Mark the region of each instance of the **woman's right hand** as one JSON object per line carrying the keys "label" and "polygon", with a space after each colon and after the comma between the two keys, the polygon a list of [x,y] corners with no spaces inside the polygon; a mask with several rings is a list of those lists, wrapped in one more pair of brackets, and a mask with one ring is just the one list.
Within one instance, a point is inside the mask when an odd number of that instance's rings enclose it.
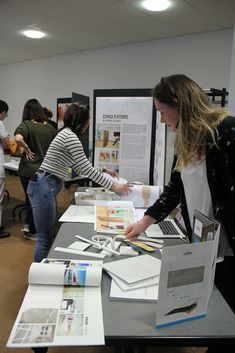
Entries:
{"label": "woman's right hand", "polygon": [[124,234],[128,240],[132,240],[137,239],[141,232],[145,231],[142,226],[140,222],[139,222],[132,224],[127,227]]}
{"label": "woman's right hand", "polygon": [[111,187],[111,188],[114,192],[119,193],[126,195],[128,195],[131,191],[132,193],[131,186],[128,184],[123,184],[113,183]]}
{"label": "woman's right hand", "polygon": [[156,221],[155,219],[150,216],[146,215],[140,220],[140,221],[129,225],[125,230],[124,234],[128,240],[133,240],[137,238],[140,234],[141,233],[145,231],[148,227]]}

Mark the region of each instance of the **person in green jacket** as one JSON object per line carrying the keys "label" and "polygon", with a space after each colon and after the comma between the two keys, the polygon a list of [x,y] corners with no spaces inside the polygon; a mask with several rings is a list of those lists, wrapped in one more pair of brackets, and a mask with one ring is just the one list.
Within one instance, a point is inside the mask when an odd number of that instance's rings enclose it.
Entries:
{"label": "person in green jacket", "polygon": [[39,168],[50,144],[56,135],[56,129],[49,123],[41,105],[37,99],[29,99],[25,104],[23,111],[22,122],[16,129],[14,134],[17,145],[22,149],[22,154],[19,167],[19,175],[25,193],[27,212],[23,230],[25,239],[35,239],[36,235],[35,236],[36,231],[34,223],[32,211],[29,199],[26,192],[30,178]]}

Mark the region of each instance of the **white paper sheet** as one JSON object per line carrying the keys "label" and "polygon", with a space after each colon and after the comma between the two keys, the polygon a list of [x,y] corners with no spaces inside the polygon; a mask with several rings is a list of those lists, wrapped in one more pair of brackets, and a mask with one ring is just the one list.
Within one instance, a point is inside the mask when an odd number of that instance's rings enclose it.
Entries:
{"label": "white paper sheet", "polygon": [[158,297],[158,285],[149,286],[131,290],[127,291],[123,291],[116,283],[113,279],[111,283],[110,295],[110,299],[129,300],[150,301],[157,301]]}
{"label": "white paper sheet", "polygon": [[62,222],[73,222],[90,223],[94,223],[94,216],[95,212],[94,210],[94,206],[88,206],[70,205],[68,208],[60,218],[59,221]]}
{"label": "white paper sheet", "polygon": [[87,244],[83,242],[76,241],[74,242],[68,246],[69,249],[73,249],[81,251],[87,250],[86,249],[91,246],[91,244]]}
{"label": "white paper sheet", "polygon": [[136,282],[132,284],[125,282],[115,275],[109,272],[108,273],[109,275],[120,288],[123,291],[127,291],[140,288],[156,285],[158,285],[160,276],[156,276],[142,281]]}
{"label": "white paper sheet", "polygon": [[128,283],[133,283],[147,279],[156,276],[160,275],[161,260],[158,259],[150,255],[140,255],[140,256],[124,259],[109,263],[103,264],[103,268],[108,271],[119,277],[124,281]]}

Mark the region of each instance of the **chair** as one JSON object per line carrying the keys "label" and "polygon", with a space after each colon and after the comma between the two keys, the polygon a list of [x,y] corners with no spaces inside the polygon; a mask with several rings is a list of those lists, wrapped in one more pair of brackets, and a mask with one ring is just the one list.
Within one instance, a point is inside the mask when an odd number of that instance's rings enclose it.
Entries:
{"label": "chair", "polygon": [[22,213],[22,212],[27,210],[27,208],[26,203],[22,204],[21,204],[14,207],[12,213],[13,218],[15,218],[16,214],[16,212],[19,208],[19,218],[21,221]]}

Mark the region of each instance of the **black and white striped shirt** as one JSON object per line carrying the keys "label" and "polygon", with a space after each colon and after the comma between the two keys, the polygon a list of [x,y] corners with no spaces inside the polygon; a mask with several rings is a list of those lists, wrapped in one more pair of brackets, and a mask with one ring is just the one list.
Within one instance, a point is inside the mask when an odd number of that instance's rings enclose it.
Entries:
{"label": "black and white striped shirt", "polygon": [[69,128],[64,128],[54,139],[50,145],[47,152],[45,157],[40,167],[43,170],[51,173],[55,175],[64,181],[68,175],[68,169],[71,168],[78,174],[82,174],[87,176],[95,182],[108,189],[111,188],[112,182],[108,179],[97,169],[92,166],[87,158],[84,153],[83,147],[81,143],[76,134],[72,132]]}

